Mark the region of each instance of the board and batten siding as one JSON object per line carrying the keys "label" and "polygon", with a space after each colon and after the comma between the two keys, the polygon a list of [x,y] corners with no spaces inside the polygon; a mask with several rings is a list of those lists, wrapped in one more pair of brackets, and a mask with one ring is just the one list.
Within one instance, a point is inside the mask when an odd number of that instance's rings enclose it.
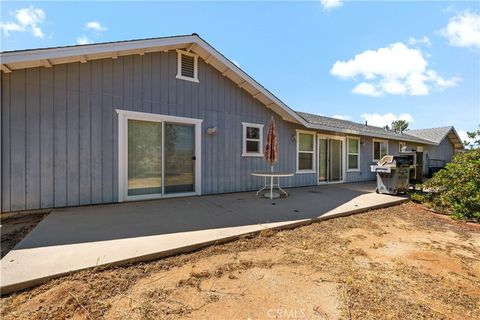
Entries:
{"label": "board and batten siding", "polygon": [[[275,170],[295,172],[296,163],[295,131],[299,126],[285,121],[215,69],[199,59],[199,84],[176,79],[177,61],[176,51],[168,51],[89,61],[85,63],[73,63],[18,70],[2,74],[1,93],[1,208],[3,212],[116,202],[118,198],[118,162],[117,109],[203,119],[202,128],[202,194],[209,194],[255,190],[263,185],[263,179],[249,176],[252,171],[267,170],[268,166],[261,157],[242,157],[242,122],[265,124],[265,136],[269,119],[273,115],[277,123],[280,160]],[[316,184],[316,174],[298,174],[284,182],[288,186],[303,186]],[[218,134],[211,136],[205,134],[208,127],[218,127]]]}

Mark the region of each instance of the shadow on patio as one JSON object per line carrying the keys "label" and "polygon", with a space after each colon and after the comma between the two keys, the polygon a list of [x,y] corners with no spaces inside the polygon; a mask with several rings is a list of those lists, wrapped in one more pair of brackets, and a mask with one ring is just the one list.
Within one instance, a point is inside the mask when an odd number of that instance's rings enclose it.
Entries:
{"label": "shadow on patio", "polygon": [[15,250],[41,247],[104,241],[205,230],[301,220],[317,218],[355,199],[363,194],[374,192],[374,183],[356,183],[352,184],[339,184],[288,189],[291,197],[272,200],[256,197],[254,192],[250,192],[194,197],[157,200],[116,204],[79,207],[55,210],[15,247]]}

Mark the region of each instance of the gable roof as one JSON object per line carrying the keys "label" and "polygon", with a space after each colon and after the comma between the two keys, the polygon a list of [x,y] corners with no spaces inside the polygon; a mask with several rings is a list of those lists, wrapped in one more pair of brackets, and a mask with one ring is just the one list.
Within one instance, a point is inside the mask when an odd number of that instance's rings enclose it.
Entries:
{"label": "gable roof", "polygon": [[433,142],[437,145],[441,143],[443,139],[447,137],[454,146],[454,147],[459,149],[463,149],[463,144],[461,139],[453,126],[445,126],[447,127],[442,127],[422,129],[410,130],[409,129],[408,134],[413,136]]}
{"label": "gable roof", "polygon": [[305,125],[308,125],[304,120],[284,103],[209,44],[195,33],[191,35],[185,35],[153,38],[80,45],[0,52],[1,70],[9,74],[12,70],[42,66],[49,67],[58,64],[77,62],[85,63],[90,60],[109,58],[115,59],[119,56],[138,54],[142,55],[147,53],[180,49],[193,52],[198,55],[207,63],[216,69],[265,105],[281,116],[284,120]]}
{"label": "gable roof", "polygon": [[401,141],[407,141],[425,144],[432,144],[432,142],[418,137],[412,136],[406,133],[402,134],[376,126],[367,125],[346,120],[344,120],[328,117],[297,111],[298,114],[308,122],[315,125],[323,127],[326,130],[332,131],[332,128],[337,129],[335,131],[358,135],[363,135],[372,137],[393,139]]}
{"label": "gable roof", "polygon": [[213,67],[265,105],[281,116],[283,120],[300,124],[308,128],[322,130],[369,136],[381,138],[386,138],[430,144],[436,143],[419,137],[396,133],[372,126],[366,126],[357,123],[300,112],[295,112],[278,98],[199,36],[195,34],[110,42],[82,45],[75,45],[58,47],[0,52],[1,70],[7,74],[13,70],[36,67],[51,67],[52,65],[76,62],[85,63],[90,60],[110,58],[115,59],[122,56],[180,49],[195,53],[201,57],[205,62]]}

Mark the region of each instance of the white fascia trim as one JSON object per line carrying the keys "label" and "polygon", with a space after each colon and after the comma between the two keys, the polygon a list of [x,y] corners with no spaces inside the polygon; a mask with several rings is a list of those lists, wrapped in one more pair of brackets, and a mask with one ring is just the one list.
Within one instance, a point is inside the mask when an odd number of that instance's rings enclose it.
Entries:
{"label": "white fascia trim", "polygon": [[179,36],[155,39],[140,40],[116,42],[116,43],[95,44],[58,48],[31,50],[16,52],[12,52],[0,53],[2,64],[24,62],[47,59],[51,59],[77,56],[98,54],[110,52],[116,52],[117,54],[122,51],[126,51],[176,45],[184,45],[182,44],[197,42],[199,38],[193,35],[188,35],[186,36]]}
{"label": "white fascia trim", "polygon": [[295,112],[252,78],[197,35],[187,35],[185,36],[177,36],[165,38],[117,42],[117,43],[96,44],[58,48],[24,51],[20,52],[0,53],[2,64],[16,63],[40,60],[91,55],[112,52],[112,55],[119,55],[123,51],[127,51],[169,46],[192,44],[197,45],[210,54],[210,56],[216,59],[221,63],[233,71],[241,78],[277,105],[295,121],[307,127],[309,124]]}
{"label": "white fascia trim", "polygon": [[209,52],[213,56],[222,63],[232,70],[239,76],[246,81],[253,87],[260,92],[277,105],[290,116],[299,123],[307,127],[309,123],[300,116],[293,110],[271,93],[232,62],[226,58],[201,38],[197,37],[196,41],[201,47]]}

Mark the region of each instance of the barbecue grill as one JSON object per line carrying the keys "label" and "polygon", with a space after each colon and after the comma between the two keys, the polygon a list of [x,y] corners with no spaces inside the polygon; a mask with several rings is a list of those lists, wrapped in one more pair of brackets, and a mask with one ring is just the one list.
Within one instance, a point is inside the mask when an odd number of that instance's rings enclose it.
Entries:
{"label": "barbecue grill", "polygon": [[377,181],[377,186],[376,193],[393,194],[395,195],[402,192],[407,192],[409,187],[409,179],[411,164],[411,159],[407,156],[397,156],[387,155],[378,161],[377,165],[371,165],[371,171],[376,173]]}

